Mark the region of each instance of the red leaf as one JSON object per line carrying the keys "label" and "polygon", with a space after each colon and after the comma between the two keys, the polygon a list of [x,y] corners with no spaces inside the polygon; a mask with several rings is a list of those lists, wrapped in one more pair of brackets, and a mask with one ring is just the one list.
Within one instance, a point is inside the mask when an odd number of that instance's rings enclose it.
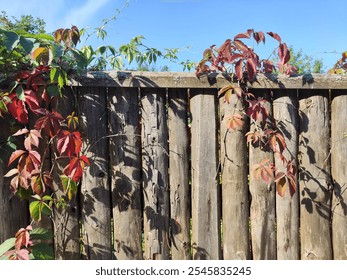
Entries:
{"label": "red leaf", "polygon": [[243,124],[243,119],[241,115],[237,113],[236,112],[233,116],[227,117],[226,116],[227,122],[227,128],[230,130],[236,131],[238,128],[242,128]]}
{"label": "red leaf", "polygon": [[263,60],[263,64],[264,72],[267,73],[272,73],[275,69],[275,68],[272,61],[268,60]]}
{"label": "red leaf", "polygon": [[275,39],[280,43],[281,43],[281,37],[276,33],[272,32],[268,32],[266,33]]}
{"label": "red leaf", "polygon": [[249,81],[250,80],[252,80],[256,72],[256,63],[252,58],[248,58],[246,62],[246,67]]}
{"label": "red leaf", "polygon": [[240,33],[235,36],[234,39],[235,40],[240,38],[244,38],[249,39],[252,32],[252,30],[248,30],[248,31],[244,33]]}
{"label": "red leaf", "polygon": [[242,52],[246,52],[250,50],[249,49],[248,46],[243,43],[242,41],[238,40],[234,40],[233,43],[236,48]]}
{"label": "red leaf", "polygon": [[57,135],[58,139],[57,148],[59,152],[61,155],[65,154],[68,156],[74,156],[78,155],[81,149],[82,145],[82,140],[79,132],[71,132],[66,130],[62,130]]}
{"label": "red leaf", "polygon": [[260,32],[255,32],[254,31],[253,36],[257,43],[258,45],[261,41],[262,42],[265,44],[265,34],[263,32],[259,31]]}
{"label": "red leaf", "polygon": [[28,122],[28,112],[23,101],[18,99],[16,93],[13,93],[9,95],[10,100],[11,98],[11,103],[7,103],[7,106],[8,110],[15,119],[19,122],[23,124],[27,124]]}
{"label": "red leaf", "polygon": [[8,164],[8,166],[18,158],[20,157],[28,151],[22,150],[17,150],[13,152],[10,157]]}
{"label": "red leaf", "polygon": [[46,135],[53,137],[58,133],[61,128],[61,124],[60,124],[64,119],[58,112],[54,112],[44,111],[45,115],[37,120],[35,124],[35,128],[39,130],[43,129]]}
{"label": "red leaf", "polygon": [[243,78],[242,60],[241,59],[239,60],[235,63],[235,72],[237,79],[241,81]]}
{"label": "red leaf", "polygon": [[231,63],[232,59],[232,55],[233,55],[231,48],[231,40],[229,39],[228,38],[218,50],[217,64],[220,62],[226,62]]}
{"label": "red leaf", "polygon": [[33,113],[37,114],[37,111],[40,107],[39,102],[35,93],[31,90],[26,90],[24,91],[25,97],[25,102]]}
{"label": "red leaf", "polygon": [[70,161],[69,165],[65,167],[64,172],[65,175],[70,177],[74,182],[78,182],[81,178],[83,174],[83,171],[86,165],[89,165],[89,161],[87,157],[83,156],[79,157],[73,157]]}
{"label": "red leaf", "polygon": [[290,60],[290,52],[286,44],[284,43],[283,43],[279,45],[278,51],[278,55],[280,60],[283,66],[284,65]]}

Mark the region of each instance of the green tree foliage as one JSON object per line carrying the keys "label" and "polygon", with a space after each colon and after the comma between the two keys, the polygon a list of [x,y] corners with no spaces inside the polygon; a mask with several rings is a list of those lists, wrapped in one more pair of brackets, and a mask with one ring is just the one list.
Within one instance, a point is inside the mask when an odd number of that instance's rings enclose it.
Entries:
{"label": "green tree foliage", "polygon": [[301,74],[316,73],[323,73],[323,63],[322,59],[315,59],[311,56],[304,53],[302,49],[298,50],[300,51],[295,51],[292,46],[289,48],[290,52],[290,58],[289,62],[297,69],[297,73],[300,75]]}
{"label": "green tree foliage", "polygon": [[1,11],[0,18],[0,28],[7,30],[15,30],[20,31],[18,30],[24,31],[28,33],[35,34],[45,33],[45,26],[46,24],[44,20],[40,18],[35,18],[31,15],[22,15],[18,20],[17,18],[12,16],[11,18],[9,17],[5,11]]}

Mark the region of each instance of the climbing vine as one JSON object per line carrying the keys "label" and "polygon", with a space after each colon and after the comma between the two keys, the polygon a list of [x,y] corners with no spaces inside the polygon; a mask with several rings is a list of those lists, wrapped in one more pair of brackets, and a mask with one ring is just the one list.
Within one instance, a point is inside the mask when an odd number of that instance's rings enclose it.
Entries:
{"label": "climbing vine", "polygon": [[196,67],[196,72],[197,77],[204,74],[213,72],[217,73],[221,73],[237,82],[237,86],[231,84],[226,86],[219,90],[219,96],[224,97],[224,102],[230,103],[232,94],[236,94],[238,98],[246,104],[246,108],[241,112],[238,110],[229,116],[225,116],[227,120],[226,124],[229,130],[234,131],[243,127],[245,118],[248,117],[252,125],[250,131],[246,133],[246,143],[262,150],[270,150],[274,153],[277,153],[285,165],[285,172],[276,172],[275,166],[269,159],[265,158],[259,163],[252,167],[252,171],[256,179],[261,179],[269,184],[275,181],[278,194],[283,197],[288,188],[291,196],[293,196],[297,188],[297,183],[295,179],[297,168],[292,160],[286,158],[283,153],[286,148],[286,144],[285,137],[272,116],[269,111],[269,101],[261,97],[257,97],[248,91],[247,82],[253,82],[256,78],[256,73],[261,73],[270,74],[275,72],[279,72],[288,75],[295,75],[297,72],[295,67],[289,63],[290,59],[290,53],[289,49],[278,34],[273,32],[267,32],[266,34],[274,39],[278,42],[278,46],[272,53],[277,53],[277,65],[270,59],[260,59],[258,54],[243,41],[253,39],[257,44],[261,43],[265,43],[266,36],[264,32],[249,29],[244,33],[239,33],[232,39],[228,39],[218,48],[214,45],[204,51],[203,58]]}

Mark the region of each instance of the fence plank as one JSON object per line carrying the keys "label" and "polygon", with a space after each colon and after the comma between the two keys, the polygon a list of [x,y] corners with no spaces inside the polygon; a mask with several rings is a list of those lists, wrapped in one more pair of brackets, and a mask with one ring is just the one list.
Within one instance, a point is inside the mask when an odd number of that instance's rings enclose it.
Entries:
{"label": "fence plank", "polygon": [[187,122],[188,118],[188,99],[187,90],[173,89],[169,91],[169,109],[168,114],[169,140],[169,157],[170,175],[169,173],[170,191],[171,231],[172,244],[171,249],[172,259],[191,259],[190,248],[190,197],[189,174],[189,138]]}
{"label": "fence plank", "polygon": [[169,236],[169,221],[170,217],[169,206],[169,192],[168,169],[168,135],[166,119],[166,89],[145,89],[141,90],[142,120],[142,159],[143,181],[144,203],[144,234],[145,248],[144,257],[147,259],[170,259]]}
{"label": "fence plank", "polygon": [[110,87],[108,94],[109,122],[109,144],[112,187],[112,196],[114,227],[114,239],[115,257],[120,260],[131,259],[138,260],[143,258],[142,253],[142,225],[141,184],[141,146],[139,110],[139,103],[138,88],[111,89]]}
{"label": "fence plank", "polygon": [[106,105],[106,88],[90,88],[86,87],[79,90],[78,100],[81,112],[80,117],[80,129],[83,141],[83,149],[86,149],[85,155],[90,159],[90,166],[86,168],[82,178],[81,189],[81,212],[83,252],[83,258],[95,260],[98,259],[112,259],[111,232],[111,217],[109,176],[109,168],[108,164],[109,160],[108,141],[106,137],[108,132],[108,125]]}
{"label": "fence plank", "polygon": [[345,92],[333,92],[332,108],[331,110],[332,114],[331,127],[332,125],[331,138],[331,162],[333,186],[332,215],[332,231],[333,253],[333,258],[340,260],[347,260],[347,218],[346,220],[347,212],[347,167],[346,163],[347,153],[347,139],[346,135],[347,131],[347,123],[345,119],[347,104],[347,95],[338,95],[347,93]]}
{"label": "fence plank", "polygon": [[328,91],[317,91],[311,92],[299,91],[300,99],[299,101],[300,115],[299,157],[300,169],[299,173],[300,195],[301,251],[301,259],[331,259],[332,255],[330,225],[331,193],[329,189],[330,182],[329,161],[329,126]]}
{"label": "fence plank", "polygon": [[[54,235],[55,258],[59,260],[62,259],[68,260],[75,259],[80,259],[80,236],[79,213],[79,203],[77,203],[79,195],[71,200],[67,202],[67,207],[65,208],[54,209],[53,213]],[[76,89],[65,88],[63,98],[59,99],[56,105],[57,111],[61,113],[63,117],[69,116],[75,107],[75,101]],[[53,161],[53,186],[57,197],[64,197],[67,201],[59,176],[63,174],[63,170],[69,161],[65,159],[61,159]]]}
{"label": "fence plank", "polygon": [[[288,186],[284,197],[278,196],[280,195],[276,193],[277,242],[277,259],[284,260],[298,260],[300,257],[299,234],[299,192],[298,187],[292,198],[290,194]],[[273,113],[280,130],[283,134],[287,147],[283,154],[287,161],[294,161],[296,167],[298,166],[297,162],[298,146],[298,133],[297,133],[299,121],[298,116],[298,109],[297,90],[287,90],[285,91],[275,90],[274,95],[276,98],[273,103]],[[275,160],[276,172],[286,172],[286,164],[283,162],[278,153],[275,153]],[[298,184],[297,174],[296,176],[296,183]]]}
{"label": "fence plank", "polygon": [[219,178],[218,168],[217,123],[216,117],[217,113],[216,106],[216,92],[212,90],[201,90],[199,91],[191,89],[191,93],[190,108],[192,116],[191,133],[192,137],[191,142],[192,156],[191,154],[192,184],[192,235],[193,259],[220,259],[220,195],[218,180]]}
{"label": "fence plank", "polygon": [[229,103],[225,102],[223,96],[220,100],[220,112],[221,118],[220,133],[221,168],[222,190],[222,213],[223,229],[222,233],[223,239],[223,259],[237,259],[244,260],[250,258],[249,223],[249,211],[247,153],[247,148],[245,134],[248,124],[245,120],[243,127],[239,128],[234,131],[227,129],[227,121],[236,113],[242,115],[244,109],[244,105],[235,93],[233,94]]}
{"label": "fence plank", "polygon": [[[251,197],[250,217],[251,219],[251,233],[252,245],[253,259],[258,260],[267,260],[276,259],[276,246],[275,215],[275,185],[272,183],[268,184],[261,178],[257,179],[254,174],[254,166],[261,163],[261,161],[265,159],[269,160],[268,164],[272,164],[274,162],[273,153],[267,149],[261,149],[250,144],[249,155],[250,178],[249,185]],[[267,92],[259,92],[254,91],[255,95],[261,94],[262,98],[268,99],[269,97]],[[268,101],[265,105],[269,114],[272,114],[272,106]],[[255,131],[260,122],[259,120],[255,123],[251,124],[251,131]]]}

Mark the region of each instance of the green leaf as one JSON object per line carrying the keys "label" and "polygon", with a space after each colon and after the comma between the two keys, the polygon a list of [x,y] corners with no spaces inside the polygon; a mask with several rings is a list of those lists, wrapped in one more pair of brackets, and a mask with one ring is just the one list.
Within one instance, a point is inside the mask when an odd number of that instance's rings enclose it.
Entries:
{"label": "green leaf", "polygon": [[32,246],[31,247],[32,253],[35,260],[53,260],[55,259],[54,254],[53,246],[50,245],[45,243],[39,243]]}
{"label": "green leaf", "polygon": [[20,44],[28,55],[29,54],[35,49],[35,44],[36,40],[32,38],[27,38],[20,36]]}
{"label": "green leaf", "polygon": [[23,101],[25,101],[25,96],[24,91],[22,86],[18,86],[16,89],[16,94],[18,98],[19,99]]}
{"label": "green leaf", "polygon": [[48,240],[52,239],[54,235],[52,231],[44,228],[35,228],[31,231],[30,232],[30,236],[31,240]]}
{"label": "green leaf", "polygon": [[50,97],[53,97],[60,96],[60,91],[57,85],[56,84],[52,84],[47,87],[47,91]]}
{"label": "green leaf", "polygon": [[18,46],[20,40],[20,36],[16,33],[11,31],[3,30],[5,29],[0,29],[0,31],[4,36],[3,35],[4,41],[3,43],[9,52],[10,52]]}
{"label": "green leaf", "polygon": [[0,257],[5,253],[10,250],[14,247],[16,238],[10,238],[6,240],[1,244],[0,245]]}
{"label": "green leaf", "polygon": [[41,205],[40,201],[34,201],[30,203],[29,208],[30,215],[34,221],[40,221],[42,216]]}
{"label": "green leaf", "polygon": [[98,46],[97,52],[101,53],[100,54],[100,55],[104,55],[106,51],[107,47],[106,49],[106,46],[100,46],[99,48]]}

